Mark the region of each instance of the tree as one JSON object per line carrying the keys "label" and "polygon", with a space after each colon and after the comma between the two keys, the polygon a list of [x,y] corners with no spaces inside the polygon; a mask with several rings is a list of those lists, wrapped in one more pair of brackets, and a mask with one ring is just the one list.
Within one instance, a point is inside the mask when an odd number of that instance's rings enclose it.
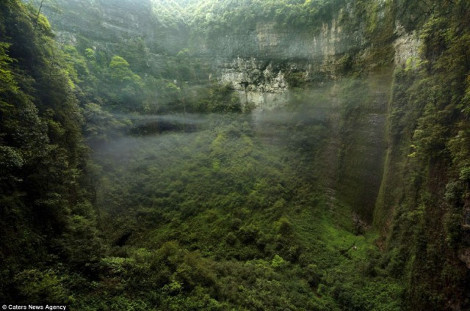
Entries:
{"label": "tree", "polygon": [[126,108],[129,110],[138,110],[142,106],[143,83],[141,78],[132,71],[128,62],[122,57],[114,55],[109,65],[109,83],[108,88],[111,99],[122,108]]}

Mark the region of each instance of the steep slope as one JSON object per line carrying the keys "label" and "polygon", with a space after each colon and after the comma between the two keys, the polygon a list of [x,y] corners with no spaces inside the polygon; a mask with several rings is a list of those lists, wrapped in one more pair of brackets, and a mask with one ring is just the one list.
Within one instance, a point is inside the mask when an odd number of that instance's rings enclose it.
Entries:
{"label": "steep slope", "polygon": [[83,172],[86,165],[86,148],[82,141],[81,126],[82,119],[62,57],[54,42],[48,21],[34,9],[14,0],[0,2],[0,120],[0,195],[1,217],[0,223],[2,240],[0,249],[1,271],[0,300],[5,301],[16,301],[20,303],[41,303],[43,299],[70,302],[69,293],[63,288],[62,277],[70,271],[79,271],[84,274],[91,273],[100,255],[101,244],[97,234],[94,211],[89,201],[88,191]]}
{"label": "steep slope", "polygon": [[442,0],[429,11],[424,8],[414,8],[413,12],[422,12],[427,18],[416,25],[420,35],[420,52],[417,58],[409,58],[404,66],[396,68],[389,121],[389,148],[382,187],[377,206],[375,220],[377,224],[386,224],[389,214],[394,211],[388,241],[390,253],[389,266],[393,273],[404,275],[408,283],[407,298],[410,308],[441,309],[468,309],[469,301],[468,228],[468,154],[470,146],[468,139],[468,89],[469,57],[468,42],[469,28],[468,22],[469,6],[467,2],[450,3]]}

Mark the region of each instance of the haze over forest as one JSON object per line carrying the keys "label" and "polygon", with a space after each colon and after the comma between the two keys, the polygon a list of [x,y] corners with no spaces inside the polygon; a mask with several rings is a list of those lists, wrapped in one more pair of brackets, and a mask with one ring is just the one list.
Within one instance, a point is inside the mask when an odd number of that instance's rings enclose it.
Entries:
{"label": "haze over forest", "polygon": [[73,310],[455,310],[470,310],[470,1],[464,0],[4,0],[0,1],[0,301],[1,305],[62,304]]}

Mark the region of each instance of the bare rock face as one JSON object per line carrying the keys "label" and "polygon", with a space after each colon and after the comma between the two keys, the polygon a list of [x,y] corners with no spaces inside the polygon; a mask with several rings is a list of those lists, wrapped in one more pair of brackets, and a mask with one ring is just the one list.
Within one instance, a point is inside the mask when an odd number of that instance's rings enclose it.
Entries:
{"label": "bare rock face", "polygon": [[400,25],[397,25],[397,33],[401,35],[395,40],[394,45],[395,53],[394,62],[396,66],[414,66],[416,61],[419,57],[419,50],[420,42],[418,34],[416,32],[410,33],[405,33],[403,29]]}
{"label": "bare rock face", "polygon": [[[217,61],[218,80],[222,83],[229,83],[238,92],[243,103],[254,106],[258,111],[271,110],[285,104],[289,97],[289,90],[294,85],[289,85],[285,74],[296,72],[306,80],[319,73],[323,74],[332,71],[331,65],[335,57],[351,48],[357,41],[343,35],[341,28],[336,25],[337,21],[333,20],[330,25],[325,23],[317,33],[311,33],[307,31],[296,31],[292,29],[281,29],[273,22],[263,22],[257,23],[256,28],[245,34],[229,34],[215,38],[207,44],[197,46],[201,55],[215,54]],[[208,47],[213,47],[210,51]]]}
{"label": "bare rock face", "polygon": [[358,33],[352,36],[344,31],[338,24],[335,18],[327,23],[323,23],[322,26],[315,30],[309,29],[299,29],[292,27],[282,27],[273,22],[259,21],[253,29],[247,29],[244,31],[221,33],[209,38],[207,42],[201,41],[194,43],[193,49],[198,53],[202,55],[216,55],[228,58],[234,58],[238,57],[245,58],[255,57],[264,60],[320,60],[327,56],[337,55],[348,51],[364,44],[364,38]]}
{"label": "bare rock face", "polygon": [[288,92],[288,85],[281,69],[274,70],[272,62],[265,62],[259,61],[255,58],[247,59],[238,58],[229,62],[223,63],[219,67],[220,72],[219,81],[224,84],[230,84],[238,93],[243,104],[247,105],[251,104],[255,106],[257,110],[271,110],[276,107],[281,106],[287,101]]}

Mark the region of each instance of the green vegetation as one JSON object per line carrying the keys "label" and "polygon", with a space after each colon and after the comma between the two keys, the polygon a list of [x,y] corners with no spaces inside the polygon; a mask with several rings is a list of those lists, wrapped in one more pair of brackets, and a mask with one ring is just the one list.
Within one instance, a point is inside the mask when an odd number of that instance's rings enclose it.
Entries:
{"label": "green vegetation", "polygon": [[[32,5],[16,0],[0,1],[0,230],[0,301],[15,303],[66,303],[74,310],[464,310],[469,309],[470,160],[470,5],[466,0],[404,1],[288,0],[198,1],[115,1],[113,5],[75,1],[44,1],[45,9],[61,31],[54,34],[47,19]],[[283,90],[260,91],[276,76],[289,86],[282,106],[260,113],[247,98],[259,91],[265,98]],[[318,50],[327,55],[305,57],[294,49],[284,54],[262,54],[288,46],[289,38],[305,35],[333,46]],[[241,82],[221,83],[220,66],[229,77],[243,76]],[[399,51],[415,38],[417,51]],[[240,51],[251,60],[230,64]]]}
{"label": "green vegetation", "polygon": [[287,26],[305,30],[315,28],[321,26],[321,23],[330,21],[335,8],[340,6],[346,1],[342,0],[327,1],[323,0],[310,0],[306,1],[290,0],[270,1],[252,0],[243,0],[234,5],[233,1],[205,1],[199,2],[195,7],[196,13],[190,25],[198,31],[211,33],[216,32],[228,33],[228,31],[237,32],[249,29],[254,29],[259,22],[275,22],[276,27],[282,28]]}
{"label": "green vegetation", "polygon": [[390,166],[396,168],[401,157],[400,167],[387,181],[387,187],[396,187],[398,178],[402,179],[402,184],[391,197],[387,207],[395,209],[395,216],[389,240],[390,256],[387,263],[392,273],[403,275],[407,283],[406,301],[411,309],[422,308],[429,310],[444,310],[467,294],[464,289],[468,280],[468,271],[460,258],[462,250],[468,247],[468,218],[468,181],[464,178],[470,152],[467,102],[464,97],[468,86],[469,63],[468,22],[463,16],[470,10],[468,3],[458,0],[452,8],[444,1],[437,1],[430,18],[424,22],[420,38],[423,42],[420,59],[415,65],[397,69],[392,101],[391,136],[394,146],[390,153]]}
{"label": "green vegetation", "polygon": [[[276,144],[264,143],[246,117],[231,115],[212,115],[204,118],[204,125],[195,133],[172,133],[150,137],[128,137],[111,142],[94,156],[99,164],[97,201],[109,246],[113,245],[107,258],[103,258],[99,296],[85,292],[75,298],[82,303],[80,309],[122,297],[121,306],[130,308],[137,296],[144,309],[156,305],[157,309],[178,310],[198,308],[219,310],[232,309],[284,309],[286,305],[293,309],[338,310],[347,307],[351,310],[374,309],[399,310],[402,287],[398,280],[390,279],[378,268],[364,260],[372,253],[379,256],[372,242],[376,237],[372,232],[362,236],[355,235],[350,208],[323,195],[315,184],[307,181],[307,176],[298,174],[302,169],[297,161],[285,161],[296,155],[297,150],[283,147],[284,143]],[[291,146],[296,149],[299,138],[290,136]],[[314,137],[318,131],[310,124],[310,133]],[[281,126],[277,123],[263,126]]]}
{"label": "green vegetation", "polygon": [[[60,53],[56,50],[47,21],[42,15],[38,20],[36,9],[22,5],[19,1],[3,1],[0,5],[0,30],[2,34],[0,49],[1,86],[0,113],[0,165],[1,171],[0,184],[1,228],[2,242],[0,251],[1,269],[1,300],[5,301],[14,297],[20,301],[60,300],[70,301],[63,284],[63,270],[76,271],[86,274],[91,273],[102,255],[101,250],[102,246],[96,228],[95,210],[90,203],[89,185],[84,182],[84,171],[86,167],[86,150],[80,130],[81,116],[66,67]],[[67,267],[61,268],[60,262],[67,262]]]}

